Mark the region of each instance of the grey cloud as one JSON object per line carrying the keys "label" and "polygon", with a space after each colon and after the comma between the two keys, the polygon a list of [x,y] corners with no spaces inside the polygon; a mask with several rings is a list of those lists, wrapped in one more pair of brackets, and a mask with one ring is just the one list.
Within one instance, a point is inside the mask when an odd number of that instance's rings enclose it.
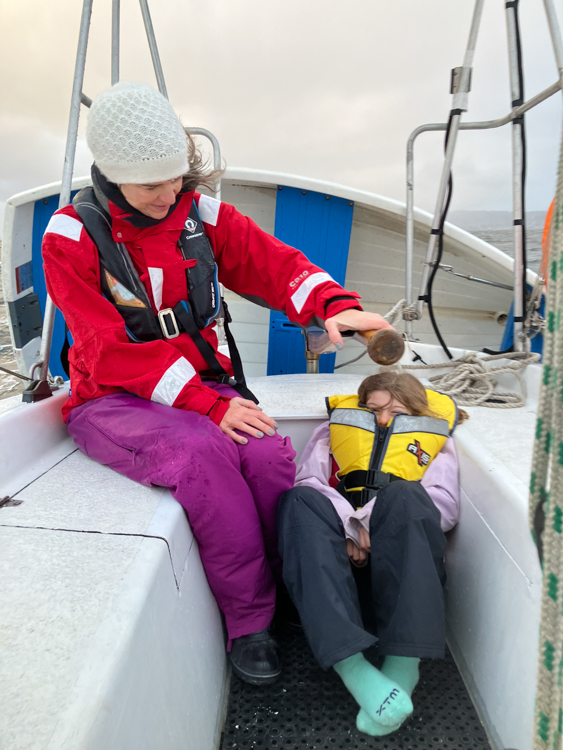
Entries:
{"label": "grey cloud", "polygon": [[[277,3],[254,0],[209,0],[199,4],[162,0],[150,6],[170,97],[184,124],[207,127],[219,137],[227,164],[291,172],[342,183],[404,200],[406,139],[413,128],[425,122],[446,121],[450,105],[449,70],[463,61],[473,4],[433,0],[371,1],[293,0]],[[16,191],[60,179],[81,5],[77,0],[28,0],[18,3],[0,0],[0,69],[4,73],[0,129],[0,201]],[[480,135],[480,141],[462,137],[456,159],[456,206],[470,208],[507,208],[510,204],[510,154],[507,135]],[[469,118],[487,119],[507,113],[509,105],[504,17],[500,5],[486,4],[476,56]],[[548,105],[537,118],[530,116],[530,156],[529,209],[541,209],[552,191],[558,148],[561,107],[559,100]],[[540,2],[522,8],[528,96],[554,81],[556,76]],[[134,0],[122,0],[122,78],[155,84],[138,6]],[[95,3],[84,91],[93,97],[110,84],[110,3]],[[441,136],[424,135],[417,145],[417,204],[431,211],[440,168]],[[87,173],[91,158],[83,140],[85,116],[83,112],[76,173]]]}

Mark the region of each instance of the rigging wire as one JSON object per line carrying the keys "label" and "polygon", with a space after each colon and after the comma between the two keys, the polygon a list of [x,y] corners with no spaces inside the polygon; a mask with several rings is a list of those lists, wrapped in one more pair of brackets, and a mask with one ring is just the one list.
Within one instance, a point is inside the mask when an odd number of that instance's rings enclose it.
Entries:
{"label": "rigging wire", "polygon": [[[527,304],[526,272],[527,268],[526,237],[525,204],[525,190],[527,171],[527,145],[524,118],[524,114],[513,121],[513,127],[518,128],[522,149],[521,178],[520,187],[521,219],[517,220],[521,227],[522,239],[522,262],[519,270],[522,278],[522,309],[525,315]],[[438,236],[438,252],[429,279],[426,292],[423,298],[427,304],[429,315],[433,329],[444,351],[450,360],[454,359],[441,334],[435,317],[432,302],[432,293],[433,283],[440,264],[443,252],[443,241],[444,226],[453,191],[453,179],[450,171],[448,193],[437,232]],[[523,58],[518,10],[519,0],[512,0],[511,4],[514,14],[517,72],[518,98],[512,102],[513,108],[521,105],[524,101],[524,87]],[[453,116],[456,112],[452,110],[449,117],[445,139],[445,147],[447,147]],[[513,345],[509,348],[502,351],[483,349],[484,353],[491,355],[503,354],[513,351]]]}
{"label": "rigging wire", "polygon": [[[444,351],[450,360],[454,358],[449,350],[442,336],[434,314],[432,299],[432,291],[434,279],[439,268],[443,253],[443,245],[444,227],[453,192],[453,179],[450,171],[448,186],[448,192],[440,220],[440,224],[437,231],[438,235],[438,252],[428,281],[426,293],[423,299],[427,303],[429,315],[433,329]],[[450,134],[453,117],[456,113],[453,109],[450,113],[446,131],[444,147],[446,150]]]}
{"label": "rigging wire", "polygon": [[[527,267],[526,236],[525,189],[527,172],[527,144],[525,130],[524,114],[513,120],[513,128],[517,128],[520,136],[522,150],[521,179],[520,187],[521,217],[519,221],[522,234],[522,262],[519,270],[522,280],[522,299],[523,323],[526,323],[527,297],[526,275]],[[519,17],[518,10],[519,0],[511,0],[510,7],[513,11],[515,33],[517,74],[518,96],[512,103],[513,108],[520,106],[524,103],[524,86],[523,59]],[[496,351],[485,348],[481,351],[489,355],[508,353],[514,351],[514,342],[509,348],[501,351]],[[516,265],[516,256],[513,261]]]}
{"label": "rigging wire", "polygon": [[[522,151],[521,180],[521,193],[520,198],[521,202],[522,252],[522,262],[520,270],[522,277],[522,312],[526,310],[527,302],[526,275],[527,265],[526,230],[525,191],[527,172],[527,145],[525,129],[524,115],[522,115],[514,121],[513,127],[518,127],[521,141]],[[513,5],[517,56],[518,86],[518,99],[512,103],[513,108],[519,106],[524,103],[524,87],[523,60],[519,16],[519,0],[515,0]]]}

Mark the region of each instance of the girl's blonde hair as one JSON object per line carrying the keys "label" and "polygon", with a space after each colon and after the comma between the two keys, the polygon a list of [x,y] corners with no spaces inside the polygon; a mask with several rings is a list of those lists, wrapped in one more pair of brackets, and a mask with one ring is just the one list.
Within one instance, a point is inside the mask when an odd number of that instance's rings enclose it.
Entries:
{"label": "girl's blonde hair", "polygon": [[[365,404],[370,394],[376,391],[384,391],[389,393],[392,398],[397,400],[406,407],[413,416],[427,416],[441,418],[429,408],[426,390],[420,381],[412,375],[408,373],[390,370],[381,372],[376,375],[369,376],[363,380],[358,389],[359,402]],[[458,425],[470,416],[463,409],[458,409]]]}

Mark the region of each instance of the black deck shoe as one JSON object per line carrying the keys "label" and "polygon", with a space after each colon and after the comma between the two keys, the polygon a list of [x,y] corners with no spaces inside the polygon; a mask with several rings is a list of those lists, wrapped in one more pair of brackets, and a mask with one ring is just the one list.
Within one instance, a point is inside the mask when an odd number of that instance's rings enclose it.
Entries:
{"label": "black deck shoe", "polygon": [[267,685],[275,682],[282,672],[282,661],[279,647],[277,642],[271,635],[268,629],[264,629],[232,640],[231,659],[233,670],[243,681],[255,685]]}

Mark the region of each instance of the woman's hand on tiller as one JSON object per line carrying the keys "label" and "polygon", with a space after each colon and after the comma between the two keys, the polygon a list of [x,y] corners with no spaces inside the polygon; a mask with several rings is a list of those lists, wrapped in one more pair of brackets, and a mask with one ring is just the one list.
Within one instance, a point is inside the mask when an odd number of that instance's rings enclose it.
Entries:
{"label": "woman's hand on tiller", "polygon": [[358,331],[378,330],[388,328],[393,328],[383,317],[378,314],[354,309],[347,309],[325,320],[325,328],[332,343],[341,349],[344,343],[340,332],[349,330]]}

